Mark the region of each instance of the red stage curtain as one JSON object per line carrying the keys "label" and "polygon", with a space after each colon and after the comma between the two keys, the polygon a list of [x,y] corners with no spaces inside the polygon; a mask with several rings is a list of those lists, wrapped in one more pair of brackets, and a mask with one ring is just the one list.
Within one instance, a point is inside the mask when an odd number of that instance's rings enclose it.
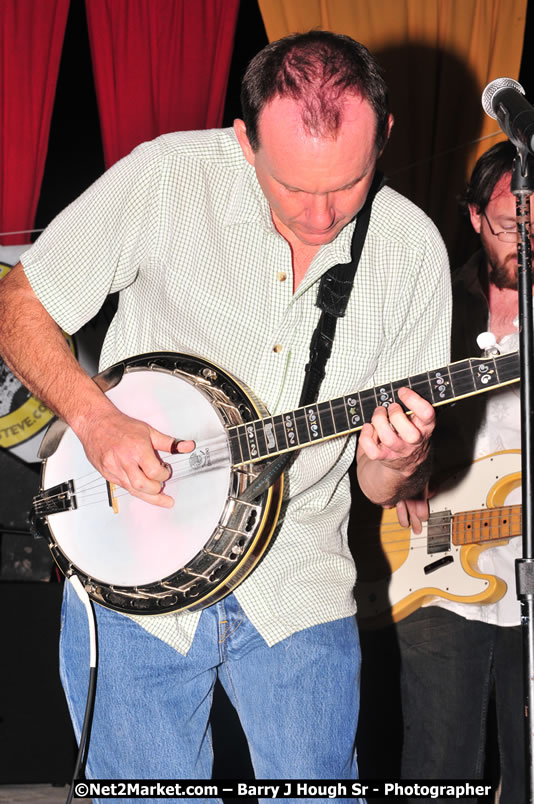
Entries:
{"label": "red stage curtain", "polygon": [[131,151],[138,144],[170,131],[217,127],[221,125],[237,15],[240,0],[86,0],[89,34],[102,134],[106,168]]}
{"label": "red stage curtain", "polygon": [[[50,123],[60,59],[70,0],[0,0],[0,116],[1,124],[0,147],[0,232],[27,230],[33,227],[47,151]],[[0,236],[2,246],[29,242],[29,235]]]}

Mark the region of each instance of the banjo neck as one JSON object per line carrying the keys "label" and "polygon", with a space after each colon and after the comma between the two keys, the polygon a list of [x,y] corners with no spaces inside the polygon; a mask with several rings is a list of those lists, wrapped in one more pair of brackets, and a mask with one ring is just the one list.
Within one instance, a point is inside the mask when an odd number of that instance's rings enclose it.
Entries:
{"label": "banjo neck", "polygon": [[519,352],[490,357],[465,359],[444,367],[326,401],[300,407],[293,411],[250,421],[228,428],[228,433],[233,463],[235,467],[258,462],[266,458],[299,449],[343,435],[349,435],[361,429],[370,420],[377,405],[387,407],[396,401],[402,405],[397,393],[401,387],[409,387],[434,406],[440,406],[516,382],[520,379]]}

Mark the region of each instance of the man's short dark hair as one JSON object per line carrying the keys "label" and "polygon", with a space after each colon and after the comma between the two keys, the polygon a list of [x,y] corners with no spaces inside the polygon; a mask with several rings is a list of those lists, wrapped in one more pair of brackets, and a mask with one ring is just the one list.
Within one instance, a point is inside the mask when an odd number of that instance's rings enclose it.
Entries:
{"label": "man's short dark hair", "polygon": [[241,103],[248,139],[255,152],[259,147],[258,119],[263,107],[275,97],[289,97],[302,103],[302,119],[305,127],[310,133],[321,136],[334,136],[342,121],[344,93],[359,94],[370,103],[376,113],[376,149],[381,152],[387,140],[389,111],[386,86],[380,66],[365,47],[348,36],[319,30],[301,34],[293,34],[269,44],[251,60],[242,82]]}
{"label": "man's short dark hair", "polygon": [[466,215],[470,204],[480,213],[485,210],[492,196],[495,187],[503,175],[512,172],[514,158],[518,155],[515,146],[507,140],[498,143],[485,152],[477,161],[472,172],[470,180],[463,195],[459,201],[462,210]]}

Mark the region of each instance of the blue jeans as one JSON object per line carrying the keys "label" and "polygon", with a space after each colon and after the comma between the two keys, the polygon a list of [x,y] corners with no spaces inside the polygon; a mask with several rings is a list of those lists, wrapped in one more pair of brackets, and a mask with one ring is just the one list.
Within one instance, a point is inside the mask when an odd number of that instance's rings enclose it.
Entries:
{"label": "blue jeans", "polygon": [[[218,677],[240,717],[257,779],[357,779],[355,740],[359,702],[360,648],[355,618],[348,618],[303,630],[270,648],[240,608],[233,594],[203,612],[190,652],[185,657],[121,614],[96,605],[99,653],[97,690],[86,777],[98,779],[210,779],[213,757],[209,719],[215,681]],[[77,738],[79,739],[88,683],[88,641],[85,609],[67,583],[62,613],[61,652],[61,676]]]}

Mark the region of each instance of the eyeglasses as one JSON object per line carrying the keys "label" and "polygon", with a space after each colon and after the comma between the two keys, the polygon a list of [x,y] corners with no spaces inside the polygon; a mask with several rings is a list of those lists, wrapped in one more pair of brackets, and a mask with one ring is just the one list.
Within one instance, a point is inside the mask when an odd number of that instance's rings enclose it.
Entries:
{"label": "eyeglasses", "polygon": [[[485,212],[482,213],[488,225],[493,236],[497,237],[501,242],[512,243],[517,243],[517,233],[516,229],[507,231],[503,231],[495,232]],[[534,233],[530,236],[534,238]]]}

